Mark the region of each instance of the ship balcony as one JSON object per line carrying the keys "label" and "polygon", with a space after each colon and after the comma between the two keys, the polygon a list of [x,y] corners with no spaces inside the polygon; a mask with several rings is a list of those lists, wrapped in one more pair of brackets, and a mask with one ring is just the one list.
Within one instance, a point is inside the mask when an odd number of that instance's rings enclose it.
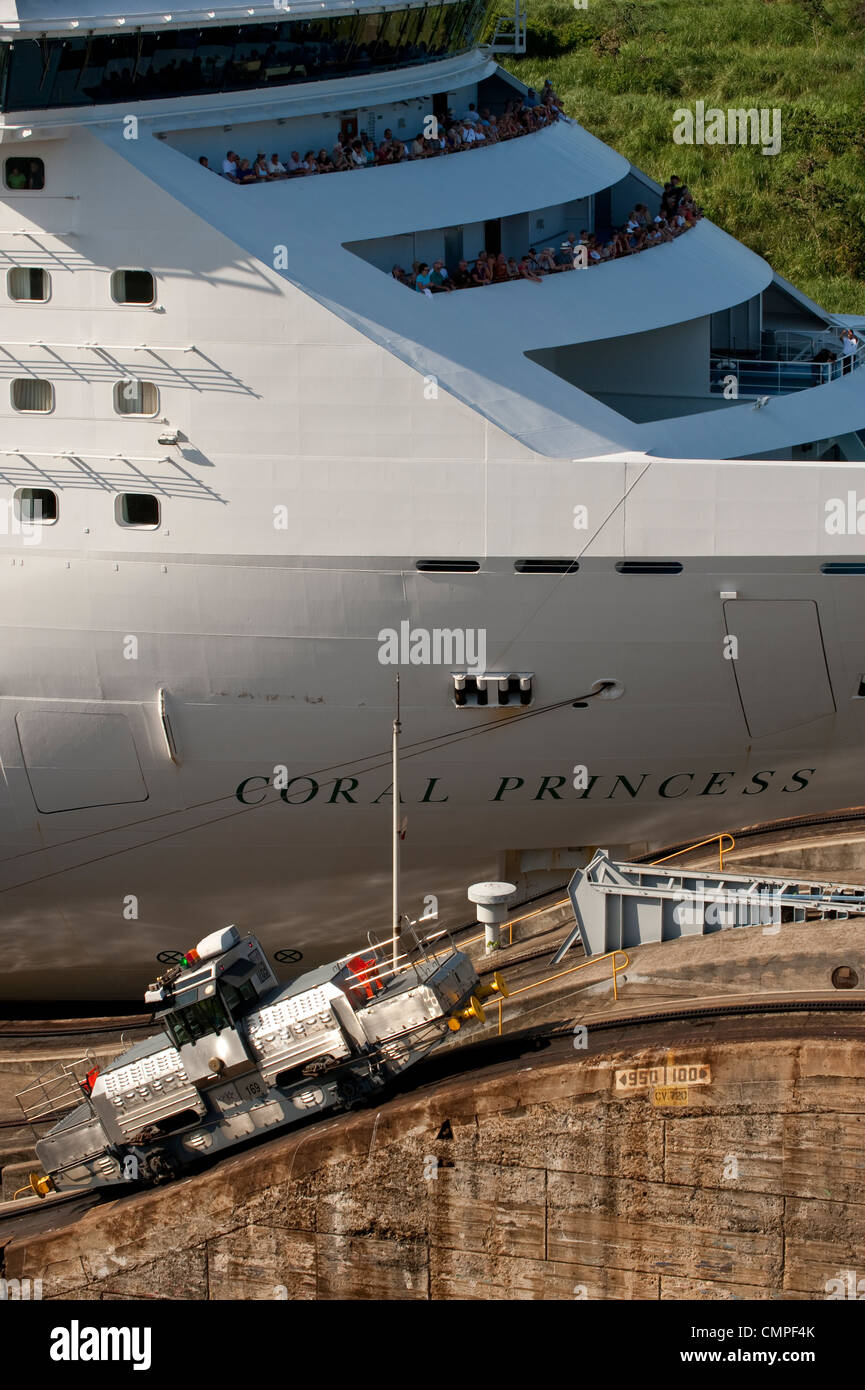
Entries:
{"label": "ship balcony", "polygon": [[830,333],[811,333],[798,332],[771,335],[772,341],[766,345],[773,355],[747,356],[712,354],[710,366],[710,392],[715,396],[731,390],[731,378],[735,379],[735,392],[738,397],[781,396],[827,384],[862,367],[865,362],[865,344],[854,353],[844,355],[840,338]]}

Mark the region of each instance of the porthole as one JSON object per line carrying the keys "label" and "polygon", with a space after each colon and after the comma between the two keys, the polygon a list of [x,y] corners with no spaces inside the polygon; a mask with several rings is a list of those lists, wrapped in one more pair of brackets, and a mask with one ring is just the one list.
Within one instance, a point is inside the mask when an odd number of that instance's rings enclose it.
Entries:
{"label": "porthole", "polygon": [[431,559],[427,560],[417,560],[416,569],[421,572],[430,573],[477,573],[480,569],[480,563],[472,560],[450,559]]}
{"label": "porthole", "polygon": [[115,513],[118,524],[126,527],[142,529],[156,529],[160,523],[160,501],[155,495],[142,493],[124,493],[115,498]]}
{"label": "porthole", "polygon": [[631,575],[636,574],[644,575],[653,574],[677,574],[682,572],[684,566],[678,561],[669,561],[634,560],[617,562],[615,568],[618,573]]}
{"label": "porthole", "polygon": [[7,278],[7,291],[10,298],[15,301],[46,301],[50,294],[50,276],[48,271],[41,268],[15,267],[9,270]]}
{"label": "porthole", "polygon": [[579,562],[575,559],[558,559],[538,557],[515,560],[514,565],[515,572],[523,574],[569,574],[579,572]]}
{"label": "porthole", "polygon": [[157,414],[159,409],[159,390],[153,383],[131,379],[116,383],[114,389],[114,407],[117,414],[151,417]]}
{"label": "porthole", "polygon": [[56,523],[59,513],[57,493],[49,489],[37,488],[20,488],[14,493],[15,512],[18,520],[26,525],[34,525],[38,524],[49,525]]}
{"label": "porthole", "polygon": [[54,409],[54,388],[52,383],[46,380],[34,378],[19,378],[11,382],[11,404],[16,411],[28,413],[48,413]]}
{"label": "porthole", "polygon": [[148,305],[153,303],[155,298],[155,282],[153,274],[149,271],[138,269],[121,269],[113,272],[111,276],[111,294],[114,301],[119,304],[130,305]]}

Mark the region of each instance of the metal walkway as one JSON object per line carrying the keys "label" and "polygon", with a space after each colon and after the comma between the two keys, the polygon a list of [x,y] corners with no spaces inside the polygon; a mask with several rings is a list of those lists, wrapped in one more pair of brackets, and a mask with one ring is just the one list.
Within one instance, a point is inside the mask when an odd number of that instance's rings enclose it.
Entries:
{"label": "metal walkway", "polygon": [[575,873],[567,889],[577,924],[551,960],[557,966],[577,940],[581,941],[587,957],[627,948],[750,925],[777,926],[783,921],[840,920],[854,914],[865,914],[865,886],[797,878],[771,878],[613,862],[604,850],[598,850],[589,864]]}

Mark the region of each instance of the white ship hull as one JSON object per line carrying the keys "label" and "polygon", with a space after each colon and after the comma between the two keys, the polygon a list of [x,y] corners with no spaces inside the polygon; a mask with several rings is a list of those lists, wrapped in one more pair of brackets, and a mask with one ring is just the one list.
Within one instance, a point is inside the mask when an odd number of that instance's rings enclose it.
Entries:
{"label": "white ship hull", "polygon": [[[94,626],[31,634],[6,631],[6,649],[34,669],[38,651],[97,653],[103,699],[81,680],[74,697],[28,693],[2,701],[0,720],[6,799],[1,884],[6,996],[63,991],[63,997],[132,996],[162,950],[180,950],[215,919],[255,927],[272,950],[302,951],[305,965],[347,948],[371,927],[386,931],[389,906],[390,775],[388,741],[395,668],[378,662],[378,632],[410,614],[414,628],[470,624],[487,630],[492,668],[534,672],[534,703],[530,709],[455,709],[449,667],[402,666],[405,910],[417,918],[432,894],[448,923],[467,921],[466,884],[497,869],[509,850],[511,867],[533,868],[571,863],[565,852],[602,843],[646,847],[694,839],[764,820],[831,810],[861,802],[862,717],[858,680],[865,656],[855,577],[824,576],[812,563],[686,560],[682,575],[619,576],[609,561],[596,561],[572,576],[515,576],[505,560],[474,576],[411,576],[407,606],[394,593],[394,576],[379,569],[211,568],[205,591],[191,566],[177,566],[162,617],[174,631],[148,634],[140,622],[137,660],[122,658],[123,633],[96,625],[106,599],[88,565],[78,567],[82,608],[89,604]],[[33,612],[38,587],[30,555],[18,576],[18,611]],[[133,612],[141,585],[119,570],[112,603]],[[570,705],[605,677],[622,683],[621,698]],[[723,657],[726,631],[747,633],[736,663]],[[185,631],[192,609],[207,634]],[[778,675],[771,690],[762,686],[768,663]],[[721,590],[744,596],[721,603]]]}

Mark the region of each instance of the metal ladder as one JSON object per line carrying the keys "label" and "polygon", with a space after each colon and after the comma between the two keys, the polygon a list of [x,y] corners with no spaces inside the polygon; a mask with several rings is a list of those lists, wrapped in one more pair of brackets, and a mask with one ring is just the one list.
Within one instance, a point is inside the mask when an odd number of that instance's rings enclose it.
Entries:
{"label": "metal ladder", "polygon": [[511,16],[498,16],[494,33],[490,44],[485,46],[491,53],[507,53],[513,55],[525,54],[527,25],[526,16],[526,0],[514,0],[514,12]]}
{"label": "metal ladder", "polygon": [[589,864],[575,872],[567,888],[577,924],[551,960],[557,965],[579,939],[587,957],[641,945],[751,925],[778,925],[781,921],[842,920],[853,914],[865,914],[865,886],[810,880],[794,876],[775,878],[668,868],[612,861],[605,850],[598,850]]}

